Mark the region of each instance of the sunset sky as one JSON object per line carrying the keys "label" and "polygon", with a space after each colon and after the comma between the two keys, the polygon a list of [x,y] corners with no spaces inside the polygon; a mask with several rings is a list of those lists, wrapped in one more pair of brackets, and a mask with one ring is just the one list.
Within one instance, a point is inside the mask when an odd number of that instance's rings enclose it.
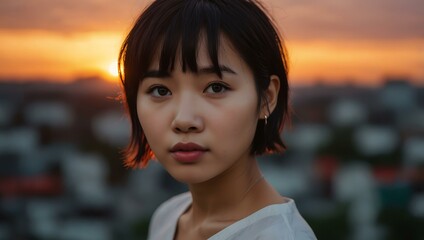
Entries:
{"label": "sunset sky", "polygon": [[[419,84],[424,85],[424,1],[419,0],[270,0],[263,0],[282,30],[290,56],[290,76],[292,84],[306,84],[318,82],[325,82],[338,84],[351,83],[374,85],[380,84],[384,77],[406,77]],[[39,78],[53,80],[68,81],[83,76],[98,75],[113,80],[112,73],[115,68],[116,60],[120,45],[131,24],[145,5],[151,1],[143,0],[20,0],[0,2],[0,79],[12,79],[21,80]]]}

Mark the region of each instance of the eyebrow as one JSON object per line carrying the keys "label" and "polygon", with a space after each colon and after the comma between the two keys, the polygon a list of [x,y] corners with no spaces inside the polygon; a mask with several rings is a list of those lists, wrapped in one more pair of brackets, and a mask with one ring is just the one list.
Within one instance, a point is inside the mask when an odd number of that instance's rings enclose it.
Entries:
{"label": "eyebrow", "polygon": [[[171,74],[169,72],[157,70],[150,70],[152,71],[148,71],[143,75],[143,79],[146,78],[166,78],[171,76]],[[206,67],[198,69],[198,73],[203,74],[215,74],[216,72],[215,67],[213,66],[209,66],[207,67]],[[220,64],[219,69],[222,73],[227,73],[237,75],[237,73],[233,70],[227,66],[223,65],[221,65]]]}
{"label": "eyebrow", "polygon": [[[213,66],[208,66],[210,67],[201,68],[197,71],[200,73],[207,74],[212,74],[217,72]],[[237,73],[233,70],[227,66],[223,65],[220,65],[219,68],[220,71],[224,73],[234,74],[236,75]]]}

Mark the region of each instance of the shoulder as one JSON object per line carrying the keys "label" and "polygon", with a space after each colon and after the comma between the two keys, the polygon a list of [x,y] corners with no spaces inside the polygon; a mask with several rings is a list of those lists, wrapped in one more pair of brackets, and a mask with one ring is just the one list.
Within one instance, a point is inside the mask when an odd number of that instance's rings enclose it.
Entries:
{"label": "shoulder", "polygon": [[229,240],[317,240],[312,230],[299,213],[293,200],[289,199],[286,203],[270,205],[261,209],[245,218],[238,221],[224,229],[210,238],[210,240],[220,240],[224,239]]}
{"label": "shoulder", "polygon": [[317,239],[313,231],[307,222],[306,222],[297,209],[293,201],[293,208],[291,216],[291,228],[292,228],[295,239],[315,240]]}
{"label": "shoulder", "polygon": [[260,232],[258,239],[278,239],[309,240],[316,240],[316,237],[312,230],[308,224],[300,214],[295,204],[294,200],[290,199],[287,203],[279,205],[274,206],[273,212],[277,214],[270,223],[268,228]]}
{"label": "shoulder", "polygon": [[277,224],[272,224],[265,228],[259,230],[258,235],[254,240],[315,240],[317,239],[308,224],[295,226],[296,225],[286,226],[282,225],[281,222]]}
{"label": "shoulder", "polygon": [[149,239],[153,238],[154,239],[159,239],[161,238],[152,237],[162,234],[168,234],[169,232],[173,232],[179,217],[185,210],[191,202],[191,193],[187,192],[175,196],[166,201],[159,206],[155,211],[152,217],[150,222],[149,233]]}
{"label": "shoulder", "polygon": [[253,239],[258,240],[316,240],[315,234],[307,223],[299,213],[293,200],[289,199],[288,203],[272,205],[263,209],[258,213],[261,213],[256,220],[253,221],[252,227],[258,233]]}

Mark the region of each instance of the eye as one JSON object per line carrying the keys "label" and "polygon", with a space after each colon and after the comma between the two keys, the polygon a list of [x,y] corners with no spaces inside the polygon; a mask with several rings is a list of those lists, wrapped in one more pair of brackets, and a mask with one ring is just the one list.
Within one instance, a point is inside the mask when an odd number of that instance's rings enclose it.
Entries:
{"label": "eye", "polygon": [[171,95],[171,93],[168,88],[167,88],[163,86],[153,86],[149,88],[147,93],[155,97],[162,97]]}
{"label": "eye", "polygon": [[223,93],[230,89],[227,85],[219,82],[215,82],[208,85],[208,87],[203,91],[206,93],[212,94],[216,94]]}

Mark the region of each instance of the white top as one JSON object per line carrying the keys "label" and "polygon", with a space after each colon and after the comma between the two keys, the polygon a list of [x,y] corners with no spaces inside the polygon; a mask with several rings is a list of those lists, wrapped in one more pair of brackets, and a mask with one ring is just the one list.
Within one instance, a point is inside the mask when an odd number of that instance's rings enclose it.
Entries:
{"label": "white top", "polygon": [[[290,199],[287,203],[269,205],[238,221],[230,225],[208,239],[210,240],[312,240],[316,238],[312,230],[299,213],[295,205],[294,200]],[[190,192],[186,192],[172,198],[161,205],[154,213],[150,226],[148,240],[173,240],[179,218],[188,208],[192,202],[192,198]]]}

